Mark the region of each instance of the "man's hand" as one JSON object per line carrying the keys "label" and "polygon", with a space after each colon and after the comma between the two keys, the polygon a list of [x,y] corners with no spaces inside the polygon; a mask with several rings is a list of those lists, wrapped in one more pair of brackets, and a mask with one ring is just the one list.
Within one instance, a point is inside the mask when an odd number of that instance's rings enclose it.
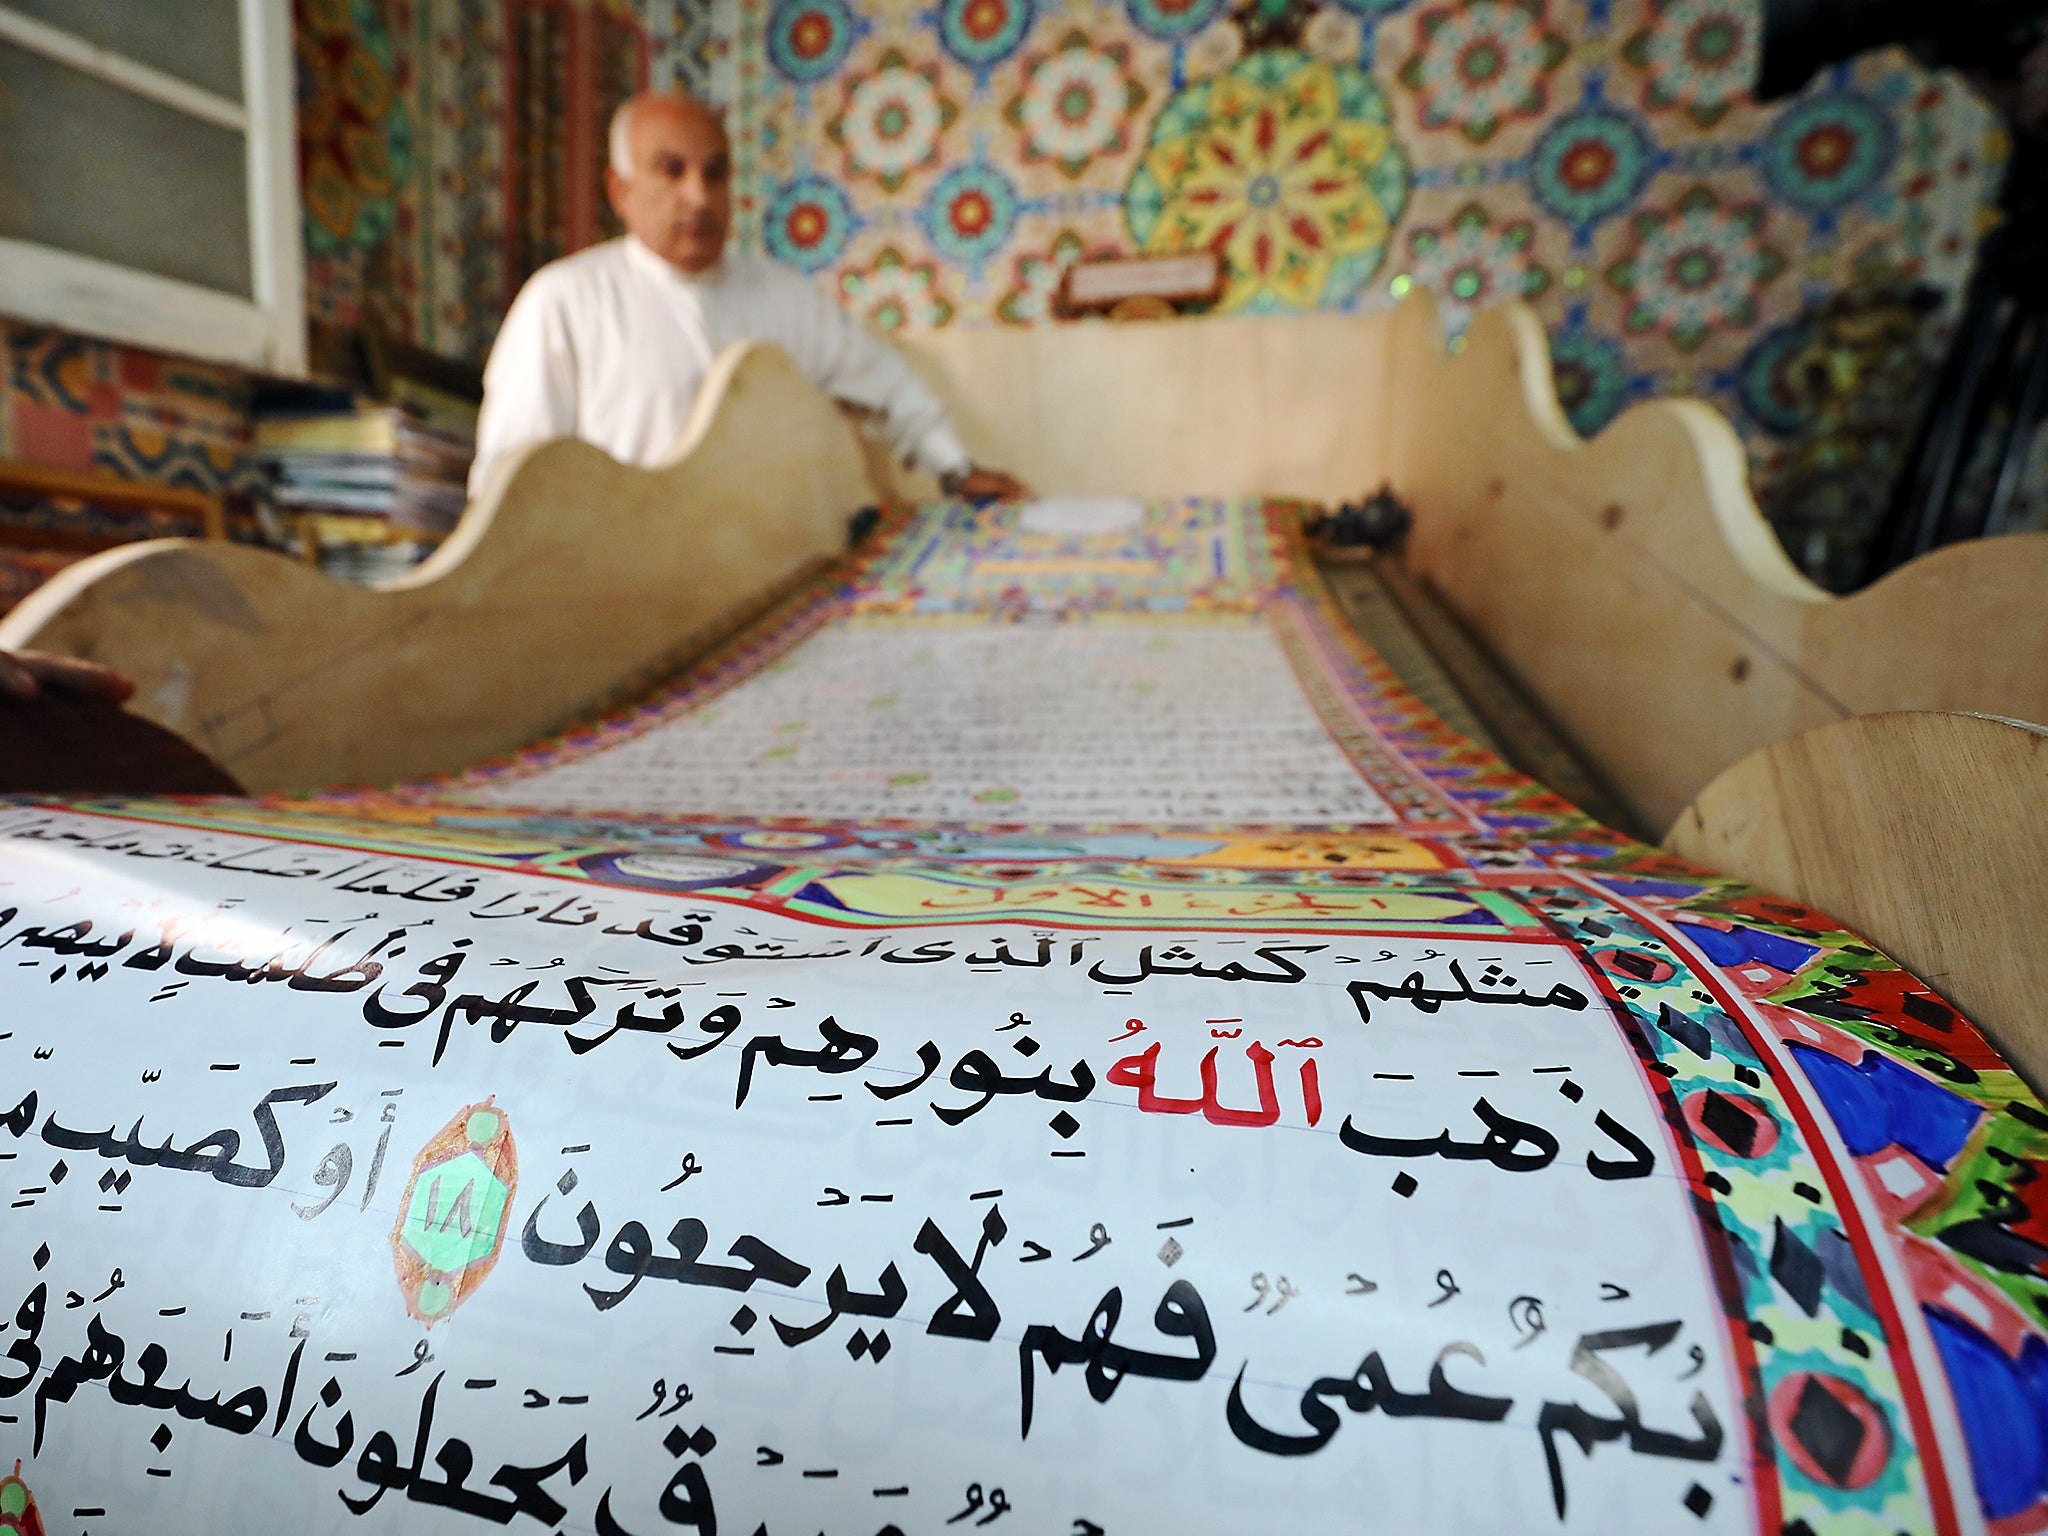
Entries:
{"label": "man's hand", "polygon": [[121,702],[133,695],[136,685],[124,675],[97,663],[31,651],[12,653],[0,651],[0,699],[33,700],[46,694]]}
{"label": "man's hand", "polygon": [[948,495],[979,503],[1002,500],[1028,499],[1032,494],[1027,485],[1005,471],[970,465],[967,470],[943,477],[942,488]]}

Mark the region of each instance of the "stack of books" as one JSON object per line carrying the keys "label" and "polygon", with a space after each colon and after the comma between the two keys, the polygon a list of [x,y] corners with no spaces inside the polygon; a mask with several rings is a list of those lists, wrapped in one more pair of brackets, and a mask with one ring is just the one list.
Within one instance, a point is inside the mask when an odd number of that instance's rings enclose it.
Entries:
{"label": "stack of books", "polygon": [[438,545],[455,526],[466,502],[465,483],[474,449],[475,405],[407,379],[389,404],[303,403],[259,408],[254,427],[254,453],[273,473],[272,505],[295,533],[302,553],[337,576],[371,582],[404,572]]}

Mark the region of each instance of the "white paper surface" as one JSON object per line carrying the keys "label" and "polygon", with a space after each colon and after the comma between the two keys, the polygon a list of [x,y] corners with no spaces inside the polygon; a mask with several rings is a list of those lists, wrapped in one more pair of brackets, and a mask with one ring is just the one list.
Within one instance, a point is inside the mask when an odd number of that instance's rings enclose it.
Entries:
{"label": "white paper surface", "polygon": [[[0,1317],[44,1294],[39,1317],[0,1336],[4,1449],[30,1452],[39,1490],[91,1489],[92,1531],[472,1532],[499,1518],[448,1506],[447,1482],[501,1509],[525,1469],[563,1462],[511,1530],[626,1531],[794,1531],[1229,1531],[1741,1529],[1749,1517],[1731,1372],[1689,1202],[1635,1061],[1569,948],[1544,938],[1035,931],[1021,924],[850,930],[732,906],[263,840],[45,815],[36,841],[10,841],[0,954],[5,1176],[14,1203],[0,1255]],[[407,1314],[392,1246],[416,1152],[463,1108],[487,1102],[510,1123],[518,1164],[496,1267],[431,1327]],[[1555,1512],[1538,1419],[1553,1404],[1616,1422],[1618,1380],[1637,1424],[1695,1442],[1705,1421],[1727,1438],[1701,1460],[1555,1436],[1567,1508]],[[633,1271],[653,1258],[748,1270],[751,1238],[805,1276],[726,1285]],[[1335,1428],[1314,1454],[1281,1455],[1246,1442],[1230,1402],[1272,1433],[1309,1436],[1303,1393],[1319,1382]],[[987,1339],[932,1332],[943,1311],[971,1321],[927,1231],[979,1271]],[[826,1320],[835,1274],[869,1306],[792,1345],[777,1334]],[[382,1431],[398,1468],[369,1515],[342,1502],[380,1496],[365,1456]],[[1104,1344],[1133,1353],[1048,1367],[1044,1351]],[[1341,1387],[1378,1369],[1390,1388],[1347,1409]],[[1445,1416],[1484,1397],[1504,1404],[1493,1423]],[[1717,1497],[1697,1522],[1677,1502],[1697,1482]],[[1364,1152],[1346,1142],[1349,1128],[1408,1150]],[[440,1227],[479,1217],[444,1191]],[[1589,1158],[1638,1165],[1628,1176],[1595,1178]],[[718,1008],[738,1013],[721,1043],[703,1021]],[[1660,1348],[1612,1342],[1651,1326]]]}

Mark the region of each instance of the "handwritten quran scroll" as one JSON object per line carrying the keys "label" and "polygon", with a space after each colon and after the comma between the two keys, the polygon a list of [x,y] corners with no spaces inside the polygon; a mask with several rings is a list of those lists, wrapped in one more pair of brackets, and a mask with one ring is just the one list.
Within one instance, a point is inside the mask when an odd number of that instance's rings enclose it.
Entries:
{"label": "handwritten quran scroll", "polygon": [[1283,506],[1182,501],[1123,515],[929,509],[663,696],[459,779],[303,803],[91,799],[0,802],[0,1182],[10,1204],[0,1280],[0,1528],[241,1532],[1054,1532],[2027,1531],[2048,1522],[2040,1179],[2048,1114],[1965,1019],[1827,918],[1629,844],[1444,730],[1333,619]]}

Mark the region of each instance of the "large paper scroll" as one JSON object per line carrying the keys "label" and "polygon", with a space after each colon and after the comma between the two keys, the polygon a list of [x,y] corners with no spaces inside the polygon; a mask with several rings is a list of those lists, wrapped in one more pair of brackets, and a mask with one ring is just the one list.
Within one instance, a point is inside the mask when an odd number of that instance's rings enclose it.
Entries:
{"label": "large paper scroll", "polygon": [[1827,919],[1626,843],[1445,731],[1332,618],[1281,506],[1180,502],[1132,518],[932,509],[662,698],[453,781],[313,803],[25,800],[0,809],[0,1165],[10,1203],[0,1273],[0,1449],[23,1460],[0,1488],[0,1527],[73,1531],[1054,1532],[2023,1531],[2047,1524],[2040,1172],[2048,1115],[1964,1018]]}

